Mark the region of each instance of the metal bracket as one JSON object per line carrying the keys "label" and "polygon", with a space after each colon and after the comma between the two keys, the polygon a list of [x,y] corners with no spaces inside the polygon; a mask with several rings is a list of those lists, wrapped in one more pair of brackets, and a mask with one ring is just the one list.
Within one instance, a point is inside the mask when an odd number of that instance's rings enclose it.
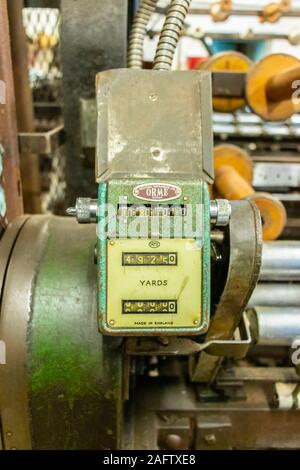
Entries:
{"label": "metal bracket", "polygon": [[162,356],[189,356],[204,351],[213,356],[229,357],[239,359],[245,357],[252,342],[248,320],[244,312],[241,322],[236,331],[232,340],[211,340],[204,343],[197,343],[196,341],[186,338],[171,337],[159,338],[130,338],[126,340],[125,352],[129,355],[140,356],[147,356],[151,355]]}
{"label": "metal bracket", "polygon": [[19,143],[20,153],[45,154],[53,154],[60,146],[64,144],[65,140],[64,126],[60,125],[51,130],[47,132],[21,133],[18,134],[19,139]]}

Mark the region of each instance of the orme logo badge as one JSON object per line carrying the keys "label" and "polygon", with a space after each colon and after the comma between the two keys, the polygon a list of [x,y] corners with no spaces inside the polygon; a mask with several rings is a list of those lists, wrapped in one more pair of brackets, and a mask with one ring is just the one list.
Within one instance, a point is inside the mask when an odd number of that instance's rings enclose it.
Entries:
{"label": "orme logo badge", "polygon": [[175,185],[164,183],[148,183],[136,186],[133,190],[133,194],[136,198],[148,201],[158,202],[163,201],[168,201],[179,198],[182,193],[181,188]]}

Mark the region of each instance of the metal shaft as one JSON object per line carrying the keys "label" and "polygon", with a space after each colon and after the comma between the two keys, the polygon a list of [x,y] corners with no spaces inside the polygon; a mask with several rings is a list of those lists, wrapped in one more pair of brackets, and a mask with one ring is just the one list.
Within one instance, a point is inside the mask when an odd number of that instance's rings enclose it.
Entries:
{"label": "metal shaft", "polygon": [[300,284],[276,283],[259,283],[255,289],[252,295],[248,304],[249,307],[253,307],[262,305],[265,306],[300,306]]}
{"label": "metal shaft", "polygon": [[300,311],[298,307],[257,307],[248,313],[252,327],[257,331],[258,345],[283,346],[288,346],[292,344],[296,338],[300,338]]}
{"label": "metal shaft", "polygon": [[262,266],[260,276],[260,281],[283,281],[287,280],[292,281],[300,281],[300,242],[294,241],[277,241],[275,242],[266,242],[263,244],[262,257]]}

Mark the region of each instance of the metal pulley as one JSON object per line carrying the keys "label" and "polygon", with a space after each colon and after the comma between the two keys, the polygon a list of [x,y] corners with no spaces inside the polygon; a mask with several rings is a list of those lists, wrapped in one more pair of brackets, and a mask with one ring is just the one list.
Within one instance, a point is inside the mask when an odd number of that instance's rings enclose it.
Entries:
{"label": "metal pulley", "polygon": [[59,449],[120,449],[120,434],[122,414],[122,350],[118,339],[102,337],[97,328],[97,278],[94,252],[96,237],[93,225],[80,225],[70,218],[47,216],[27,216],[15,220],[5,233],[0,243],[0,282],[1,286],[0,337],[6,344],[7,365],[0,367],[0,386],[1,422],[4,449]]}
{"label": "metal pulley", "polygon": [[219,195],[229,200],[248,199],[254,201],[260,211],[262,220],[263,230],[263,240],[274,240],[278,238],[284,229],[286,222],[286,212],[282,203],[267,193],[256,193],[251,185],[252,181],[252,162],[249,155],[237,146],[224,144],[215,147],[214,151],[215,173],[215,187]]}

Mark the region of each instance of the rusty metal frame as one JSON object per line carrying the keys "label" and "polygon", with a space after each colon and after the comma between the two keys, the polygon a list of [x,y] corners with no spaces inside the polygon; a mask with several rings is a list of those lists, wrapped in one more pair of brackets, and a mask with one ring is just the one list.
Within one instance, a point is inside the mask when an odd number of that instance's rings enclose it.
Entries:
{"label": "rusty metal frame", "polygon": [[2,184],[4,188],[6,200],[7,210],[4,220],[0,221],[2,226],[5,226],[16,217],[23,213],[23,204],[21,187],[20,166],[17,136],[15,99],[10,44],[7,5],[6,0],[0,0],[0,80],[4,81],[5,97],[5,104],[0,104],[0,142],[3,146],[4,150],[3,167]]}
{"label": "rusty metal frame", "polygon": [[30,133],[26,132],[19,132],[18,136],[19,140],[20,152],[25,153],[46,154],[50,155],[54,153],[61,145],[63,145],[65,140],[64,127],[63,125],[60,125],[46,132],[34,132]]}

